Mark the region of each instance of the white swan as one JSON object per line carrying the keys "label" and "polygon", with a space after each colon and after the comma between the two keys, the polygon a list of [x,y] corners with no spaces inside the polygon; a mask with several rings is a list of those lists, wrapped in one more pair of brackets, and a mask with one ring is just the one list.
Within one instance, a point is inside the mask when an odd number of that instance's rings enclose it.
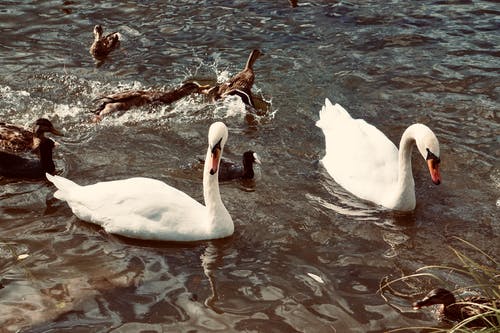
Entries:
{"label": "white swan", "polygon": [[81,186],[69,180],[59,176],[45,175],[58,189],[54,195],[58,199],[67,201],[73,212],[80,219],[102,226],[107,232],[133,238],[157,240],[180,241],[191,241],[222,238],[232,235],[234,231],[234,225],[231,217],[221,200],[218,181],[218,169],[224,146],[228,137],[227,127],[221,122],[211,124],[208,135],[208,146],[203,177],[204,198],[206,206],[201,204],[186,194],[158,180],[147,178],[132,178],[121,180],[102,182],[86,186]]}
{"label": "white swan", "polygon": [[332,105],[329,99],[325,99],[325,104],[319,114],[320,118],[315,124],[322,129],[325,136],[326,152],[322,162],[328,172],[336,182],[353,194],[361,198],[375,203],[390,209],[402,211],[412,211],[415,207],[415,194],[411,163],[411,153],[415,143],[420,153],[427,162],[432,180],[436,185],[440,184],[439,159],[440,150],[438,141],[434,133],[426,126],[422,124],[413,124],[404,131],[400,143],[400,150],[378,129],[361,119],[353,119],[345,109],[338,104]]}

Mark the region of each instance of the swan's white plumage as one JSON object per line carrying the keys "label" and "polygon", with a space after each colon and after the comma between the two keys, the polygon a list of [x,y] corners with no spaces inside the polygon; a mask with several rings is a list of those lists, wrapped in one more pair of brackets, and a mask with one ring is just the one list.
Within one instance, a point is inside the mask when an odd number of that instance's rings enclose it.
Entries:
{"label": "swan's white plumage", "polygon": [[405,146],[401,152],[380,130],[361,119],[353,119],[345,109],[338,104],[333,105],[327,98],[325,104],[319,114],[320,118],[315,125],[321,128],[325,136],[326,152],[322,162],[328,172],[336,182],[350,192],[361,198],[378,204],[391,209],[404,210],[413,210],[415,206],[414,182],[411,172],[411,149],[415,140],[419,143],[421,154],[425,153],[425,148],[429,148],[439,156],[439,145],[432,131],[422,124],[415,124],[409,127],[402,136],[401,145]]}
{"label": "swan's white plumage", "polygon": [[[183,241],[191,241],[226,237],[232,234],[234,230],[232,219],[221,201],[218,185],[218,171],[211,174],[211,163],[206,163],[203,181],[206,207],[183,192],[158,180],[140,177],[114,181],[102,182],[85,186],[81,186],[63,177],[47,175],[48,179],[58,188],[54,195],[58,199],[66,201],[76,216],[83,220],[100,225],[108,232],[134,238],[158,240]],[[219,122],[212,125],[209,132],[209,144],[206,160],[211,161],[213,148],[219,141],[221,153],[227,138],[227,129],[224,124]]]}

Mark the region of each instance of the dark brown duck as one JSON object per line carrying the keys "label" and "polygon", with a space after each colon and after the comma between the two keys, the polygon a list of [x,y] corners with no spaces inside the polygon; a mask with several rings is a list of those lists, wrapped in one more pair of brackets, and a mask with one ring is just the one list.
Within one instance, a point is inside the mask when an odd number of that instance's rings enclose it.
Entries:
{"label": "dark brown duck", "polygon": [[439,319],[457,322],[465,320],[477,315],[482,315],[482,316],[470,321],[466,326],[471,327],[490,327],[499,325],[497,317],[493,314],[489,314],[489,308],[500,309],[500,300],[496,299],[490,299],[479,296],[474,296],[463,298],[457,303],[454,295],[448,290],[442,288],[438,288],[431,291],[421,300],[413,303],[413,309],[419,309],[423,307],[439,304]]}
{"label": "dark brown duck", "polygon": [[100,120],[104,116],[113,112],[120,111],[125,111],[134,107],[139,107],[148,104],[169,104],[174,102],[193,93],[198,93],[207,88],[207,86],[202,86],[195,82],[188,82],[177,88],[168,91],[144,90],[130,90],[109,95],[98,99],[102,102],[94,112],[96,115],[96,120]]}

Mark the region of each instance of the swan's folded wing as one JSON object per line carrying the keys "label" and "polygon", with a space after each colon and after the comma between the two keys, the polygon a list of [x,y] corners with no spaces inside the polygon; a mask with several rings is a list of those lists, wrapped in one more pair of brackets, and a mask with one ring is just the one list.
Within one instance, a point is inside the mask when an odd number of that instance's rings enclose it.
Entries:
{"label": "swan's folded wing", "polygon": [[[398,151],[396,147],[380,130],[361,119],[354,119],[344,113],[345,109],[329,108],[327,104],[323,109],[320,121],[320,125],[325,136],[325,155],[321,162],[337,183],[352,193],[366,193],[368,189],[373,189],[373,195],[382,188],[379,184],[392,184],[397,181],[398,169]],[[327,119],[328,123],[324,123]]]}

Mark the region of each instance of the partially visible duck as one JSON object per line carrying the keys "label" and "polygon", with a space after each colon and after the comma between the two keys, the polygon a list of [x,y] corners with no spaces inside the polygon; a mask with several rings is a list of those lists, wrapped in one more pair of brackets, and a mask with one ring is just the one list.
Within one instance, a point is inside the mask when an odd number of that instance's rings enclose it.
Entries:
{"label": "partially visible duck", "polygon": [[500,309],[500,299],[489,299],[479,296],[473,296],[461,299],[457,304],[454,294],[447,290],[442,288],[438,288],[431,291],[421,300],[413,303],[413,308],[416,309],[437,304],[441,305],[439,308],[439,319],[460,322],[476,315],[482,314],[481,318],[478,318],[470,321],[466,326],[471,327],[490,327],[499,325],[497,317],[488,307],[496,310]]}
{"label": "partially visible duck", "polygon": [[148,104],[169,104],[189,95],[196,92],[202,92],[200,91],[209,87],[193,82],[187,82],[179,87],[169,91],[141,90],[130,90],[109,95],[98,99],[102,102],[97,109],[93,111],[96,115],[96,120],[100,120],[103,116],[116,111],[125,111],[133,107],[139,107]]}
{"label": "partially visible duck", "polygon": [[325,138],[325,155],[321,161],[328,172],[339,185],[358,197],[375,203],[390,209],[401,211],[411,211],[415,209],[416,203],[411,161],[412,150],[415,145],[427,164],[433,184],[439,185],[441,181],[439,170],[440,158],[440,147],[436,136],[430,128],[423,124],[414,124],[408,127],[402,135],[398,149],[380,130],[362,119],[353,119],[345,109],[338,104],[333,105],[327,98],[316,123],[323,131]]}
{"label": "partially visible duck", "polygon": [[103,34],[103,29],[101,25],[95,25],[93,31],[94,37],[94,41],[91,46],[89,52],[94,58],[98,60],[102,60],[113,50],[119,46],[120,41],[120,37],[119,33],[115,32],[109,34],[105,36]]}
{"label": "partially visible duck", "polygon": [[254,103],[251,90],[254,83],[255,77],[253,66],[255,62],[263,53],[260,50],[256,49],[250,53],[244,69],[226,82],[203,91],[208,97],[214,101],[228,96],[235,95],[239,96],[245,104],[254,107]]}
{"label": "partially visible duck", "polygon": [[15,154],[29,152],[35,152],[40,144],[41,139],[45,137],[45,133],[51,133],[55,135],[62,136],[63,134],[53,126],[53,125],[47,118],[39,118],[35,123],[32,131],[21,126],[0,122],[0,151],[2,151]]}
{"label": "partially visible duck", "polygon": [[55,145],[54,141],[49,138],[43,137],[39,145],[39,159],[21,157],[17,155],[4,152],[0,152],[0,175],[5,177],[12,178],[40,179],[44,179],[46,173],[53,174],[55,173],[55,165],[52,158],[52,152]]}
{"label": "partially visible duck", "polygon": [[225,181],[237,179],[250,179],[254,178],[254,172],[253,165],[254,163],[261,164],[259,157],[255,152],[251,151],[247,151],[243,154],[242,163],[243,164],[239,164],[232,161],[223,159],[220,164],[219,171],[219,181]]}

